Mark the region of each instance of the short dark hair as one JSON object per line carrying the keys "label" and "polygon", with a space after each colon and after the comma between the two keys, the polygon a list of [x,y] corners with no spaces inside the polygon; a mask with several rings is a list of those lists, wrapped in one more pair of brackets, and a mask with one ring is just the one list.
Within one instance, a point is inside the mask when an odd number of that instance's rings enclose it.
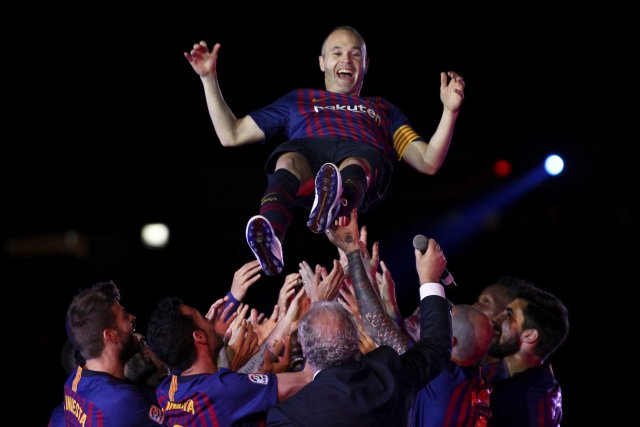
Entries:
{"label": "short dark hair", "polygon": [[162,361],[174,372],[180,372],[190,367],[196,361],[196,351],[192,332],[199,329],[192,317],[184,314],[181,309],[184,304],[181,299],[174,297],[167,297],[161,301],[151,315],[147,328],[146,341],[150,348],[157,356]]}
{"label": "short dark hair", "polygon": [[527,302],[523,310],[524,321],[522,327],[523,329],[536,329],[539,335],[538,342],[534,350],[536,354],[544,360],[555,351],[567,338],[569,330],[568,310],[559,298],[548,292],[533,286],[519,288],[516,298],[521,299]]}
{"label": "short dark hair", "polygon": [[505,291],[505,295],[511,300],[515,299],[520,289],[532,286],[535,286],[531,282],[525,279],[515,276],[502,276],[493,284],[501,287]]}
{"label": "short dark hair", "polygon": [[350,32],[358,38],[362,45],[363,50],[363,54],[367,55],[366,54],[366,43],[363,37],[358,30],[351,26],[346,25],[342,25],[334,28],[328,34],[323,41],[320,55],[323,56],[325,52],[325,47],[327,40],[331,34],[337,31],[346,31]]}
{"label": "short dark hair", "polygon": [[111,281],[95,283],[92,287],[80,291],[73,299],[67,310],[66,319],[67,334],[71,343],[80,353],[84,359],[89,360],[100,356],[104,348],[102,334],[105,329],[115,327],[116,323],[115,313],[112,308],[120,299],[120,292],[116,285]]}

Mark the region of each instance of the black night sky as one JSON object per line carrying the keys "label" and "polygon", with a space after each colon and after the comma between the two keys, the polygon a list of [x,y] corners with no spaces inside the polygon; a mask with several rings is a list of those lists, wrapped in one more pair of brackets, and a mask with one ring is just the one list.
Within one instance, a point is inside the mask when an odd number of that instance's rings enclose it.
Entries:
{"label": "black night sky", "polygon": [[[58,358],[65,339],[64,312],[75,292],[97,281],[113,279],[122,291],[124,307],[138,316],[139,330],[144,331],[148,314],[162,297],[173,294],[202,309],[228,291],[234,271],[253,257],[243,237],[247,219],[257,212],[266,181],[262,165],[276,143],[224,149],[219,143],[208,116],[201,83],[182,54],[197,41],[220,42],[219,78],[225,98],[238,117],[263,106],[296,87],[318,87],[324,83],[316,61],[323,38],[336,25],[353,25],[365,36],[371,63],[361,95],[382,95],[394,103],[408,116],[416,130],[428,139],[440,119],[439,71],[456,70],[466,78],[466,96],[446,161],[437,176],[422,176],[403,163],[396,167],[388,199],[375,211],[360,215],[360,222],[369,228],[369,242],[380,241],[381,256],[395,277],[400,305],[407,316],[417,304],[417,285],[411,240],[418,232],[445,241],[443,223],[463,216],[471,205],[494,198],[554,152],[565,158],[565,170],[493,212],[454,244],[443,246],[451,272],[460,286],[449,295],[454,302],[472,302],[482,288],[503,275],[519,275],[558,295],[569,308],[572,329],[568,340],[550,359],[563,389],[565,426],[626,417],[609,379],[627,371],[623,340],[636,324],[625,321],[635,294],[638,233],[637,103],[637,38],[628,13],[584,9],[562,14],[552,8],[520,11],[493,8],[461,11],[455,4],[418,12],[394,4],[396,10],[367,11],[369,16],[322,3],[313,15],[293,10],[297,18],[273,17],[276,11],[264,5],[246,17],[247,11],[223,12],[211,6],[157,10],[50,11],[25,25],[9,39],[5,86],[5,132],[3,147],[0,274],[8,315],[5,327],[20,353],[34,354],[38,364],[27,368],[40,381],[38,410],[31,425],[44,425],[53,406],[60,401],[65,375]],[[305,212],[300,209],[284,244],[286,272],[293,272],[301,260],[327,265],[337,254],[331,243],[305,228]],[[171,245],[158,251],[143,247],[138,236],[143,223],[163,221],[171,227]],[[283,277],[261,279],[250,291],[248,302],[266,312],[274,305]],[[60,250],[61,235],[73,229],[86,244],[86,252],[77,255]],[[508,159],[514,170],[506,179],[492,175],[494,161]]]}

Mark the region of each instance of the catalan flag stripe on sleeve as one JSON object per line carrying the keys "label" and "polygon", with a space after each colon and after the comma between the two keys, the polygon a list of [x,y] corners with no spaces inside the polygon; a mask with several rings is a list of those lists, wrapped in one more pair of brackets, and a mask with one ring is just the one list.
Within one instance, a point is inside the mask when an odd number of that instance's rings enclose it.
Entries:
{"label": "catalan flag stripe on sleeve", "polygon": [[404,153],[406,149],[412,141],[422,138],[408,125],[403,125],[398,128],[394,134],[393,139],[393,143],[394,149],[398,155],[398,159],[402,159]]}
{"label": "catalan flag stripe on sleeve", "polygon": [[169,391],[169,399],[174,402],[175,397],[175,393],[178,387],[178,379],[176,375],[172,375],[171,383]]}

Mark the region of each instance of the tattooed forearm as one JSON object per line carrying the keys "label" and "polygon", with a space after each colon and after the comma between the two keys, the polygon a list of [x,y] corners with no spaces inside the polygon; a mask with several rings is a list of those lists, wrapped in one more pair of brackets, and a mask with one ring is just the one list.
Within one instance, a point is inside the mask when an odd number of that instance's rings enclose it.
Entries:
{"label": "tattooed forearm", "polygon": [[382,344],[388,345],[400,354],[404,353],[408,348],[408,339],[404,334],[400,332],[396,325],[391,321],[385,313],[380,314],[375,314],[367,315],[366,319],[371,326],[376,332],[376,336],[374,339]]}
{"label": "tattooed forearm", "polygon": [[398,308],[396,304],[390,301],[389,299],[383,298],[383,306],[387,314],[391,319],[398,327],[401,331],[403,327],[403,319]]}
{"label": "tattooed forearm", "polygon": [[349,269],[356,296],[358,307],[362,317],[367,320],[365,327],[370,336],[378,343],[390,346],[400,353],[404,352],[408,347],[408,341],[406,336],[400,331],[386,314],[378,297],[373,288],[366,271],[361,255],[360,250],[355,250],[347,255],[349,265]]}
{"label": "tattooed forearm", "polygon": [[236,372],[243,373],[250,373],[259,372],[263,365],[264,361],[264,352],[269,341],[265,341],[260,347],[258,352],[249,359],[249,361],[239,368]]}

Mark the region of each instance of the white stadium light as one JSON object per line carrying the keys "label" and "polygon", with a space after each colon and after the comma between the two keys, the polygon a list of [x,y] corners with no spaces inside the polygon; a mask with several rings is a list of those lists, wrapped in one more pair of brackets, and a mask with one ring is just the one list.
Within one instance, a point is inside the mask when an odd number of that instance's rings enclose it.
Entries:
{"label": "white stadium light", "polygon": [[549,156],[546,158],[544,166],[547,173],[554,176],[560,174],[564,168],[564,162],[560,156],[554,154]]}
{"label": "white stadium light", "polygon": [[141,232],[141,237],[144,245],[151,248],[160,248],[164,247],[168,244],[169,236],[169,228],[165,224],[161,223],[153,223],[144,225]]}

